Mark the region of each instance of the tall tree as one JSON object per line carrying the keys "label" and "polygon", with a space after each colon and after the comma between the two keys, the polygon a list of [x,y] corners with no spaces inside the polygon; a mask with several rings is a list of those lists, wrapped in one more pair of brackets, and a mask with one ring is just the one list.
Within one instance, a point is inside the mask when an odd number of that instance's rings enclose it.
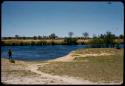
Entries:
{"label": "tall tree", "polygon": [[54,39],[58,37],[54,34],[56,33],[53,33],[49,35],[50,40],[51,39]]}
{"label": "tall tree", "polygon": [[38,38],[39,39],[43,38],[39,35]]}
{"label": "tall tree", "polygon": [[89,35],[88,32],[85,32],[81,34],[83,35],[84,39],[88,38]]}
{"label": "tall tree", "polygon": [[104,39],[105,37],[105,35],[101,34],[99,37],[99,38]]}
{"label": "tall tree", "polygon": [[34,40],[38,39],[37,38],[37,36],[33,36]]}
{"label": "tall tree", "polygon": [[15,38],[18,39],[19,37],[19,35],[15,35]]}
{"label": "tall tree", "polygon": [[122,34],[120,34],[119,37],[120,39],[124,39],[124,35]]}
{"label": "tall tree", "polygon": [[112,44],[114,48],[114,43],[115,35],[110,32],[105,32],[107,33],[103,35],[105,35],[104,41],[107,47],[109,44]]}
{"label": "tall tree", "polygon": [[69,32],[68,34],[71,39],[74,34],[73,32]]}

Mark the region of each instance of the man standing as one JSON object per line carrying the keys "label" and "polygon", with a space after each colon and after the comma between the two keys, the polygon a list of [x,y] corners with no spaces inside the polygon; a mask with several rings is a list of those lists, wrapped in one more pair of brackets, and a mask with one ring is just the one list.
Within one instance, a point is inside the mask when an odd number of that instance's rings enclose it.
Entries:
{"label": "man standing", "polygon": [[8,51],[9,60],[11,61],[12,59],[12,50],[10,48]]}

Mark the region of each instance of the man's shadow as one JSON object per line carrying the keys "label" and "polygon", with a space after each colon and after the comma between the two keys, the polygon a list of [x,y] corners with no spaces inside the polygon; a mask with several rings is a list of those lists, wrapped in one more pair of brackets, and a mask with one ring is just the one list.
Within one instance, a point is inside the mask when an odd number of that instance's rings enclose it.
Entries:
{"label": "man's shadow", "polygon": [[12,63],[15,63],[15,60],[13,59],[8,60]]}

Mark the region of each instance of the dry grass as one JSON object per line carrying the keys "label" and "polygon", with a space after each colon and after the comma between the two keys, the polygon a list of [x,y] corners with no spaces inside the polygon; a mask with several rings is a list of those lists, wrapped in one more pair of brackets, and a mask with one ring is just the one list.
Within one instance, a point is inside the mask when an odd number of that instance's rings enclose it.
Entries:
{"label": "dry grass", "polygon": [[122,82],[123,80],[123,53],[124,55],[123,49],[115,50],[117,49],[113,49],[107,48],[109,49],[81,49],[76,51],[75,54],[80,53],[80,54],[91,53],[89,52],[94,53],[98,53],[103,52],[114,53],[114,55],[102,56],[93,56],[95,57],[91,56],[85,57],[84,58],[80,57],[77,56],[75,60],[71,62],[55,62],[48,64],[43,67],[40,67],[39,70],[43,72],[50,73],[56,75],[66,75],[70,76],[77,77],[88,80],[98,82]]}
{"label": "dry grass", "polygon": [[1,66],[2,64],[1,69],[1,75],[4,77],[12,77],[10,76],[15,77],[26,77],[29,76],[27,77],[32,76],[40,76],[38,74],[34,73],[29,70],[27,70],[27,64],[25,62],[17,61],[15,63],[11,63],[6,59],[2,58],[1,61],[2,59],[1,63],[2,61]]}
{"label": "dry grass", "polygon": [[[34,40],[35,39],[7,39],[5,40],[1,40],[4,41],[6,43],[18,43],[23,42],[27,43],[34,42],[44,41],[51,42],[52,40],[52,39],[40,39],[42,40],[38,39]],[[78,44],[80,43],[84,43],[82,42],[87,43],[89,42],[93,39],[85,39],[87,40],[81,39],[79,39],[77,40]],[[53,39],[54,42],[57,43],[65,42],[64,41],[64,39]],[[116,39],[115,42],[122,43],[120,42],[124,42],[124,39]]]}
{"label": "dry grass", "polygon": [[88,54],[98,54],[105,53],[114,54],[118,54],[121,50],[120,49],[110,48],[86,48],[84,49],[79,49],[75,51],[73,55],[78,54],[83,54],[81,55]]}
{"label": "dry grass", "polygon": [[2,72],[2,76],[7,77],[7,76],[20,77],[26,77],[29,76],[27,77],[34,76],[38,76],[40,75],[33,72],[30,71],[30,70],[7,70]]}
{"label": "dry grass", "polygon": [[54,39],[56,40],[48,39],[38,40],[40,39],[36,40],[32,39],[25,39],[27,40],[21,39],[9,39],[7,40],[1,40],[6,44],[10,44],[10,45],[14,43],[19,45],[21,43],[31,44],[32,42],[37,43],[43,41],[45,41],[49,44],[53,42],[57,44],[60,44],[65,41],[61,39]]}

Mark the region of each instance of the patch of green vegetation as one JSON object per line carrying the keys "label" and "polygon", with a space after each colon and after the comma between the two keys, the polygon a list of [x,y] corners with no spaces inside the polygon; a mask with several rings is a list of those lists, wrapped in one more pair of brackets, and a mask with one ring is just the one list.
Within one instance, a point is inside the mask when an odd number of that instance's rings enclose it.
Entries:
{"label": "patch of green vegetation", "polygon": [[[123,54],[123,49],[119,49],[121,50],[118,50],[116,54],[107,56],[96,56],[92,57],[94,56],[84,57],[77,57],[77,59],[71,62],[55,62],[48,64],[43,67],[40,67],[39,70],[43,72],[50,73],[56,75],[66,75],[76,77],[80,77],[80,78],[96,82],[122,82],[123,80],[123,56],[124,52]],[[108,50],[112,50],[113,49],[110,49]],[[114,50],[113,48],[114,52],[115,50],[115,49]],[[94,52],[94,49],[93,50]]]}

